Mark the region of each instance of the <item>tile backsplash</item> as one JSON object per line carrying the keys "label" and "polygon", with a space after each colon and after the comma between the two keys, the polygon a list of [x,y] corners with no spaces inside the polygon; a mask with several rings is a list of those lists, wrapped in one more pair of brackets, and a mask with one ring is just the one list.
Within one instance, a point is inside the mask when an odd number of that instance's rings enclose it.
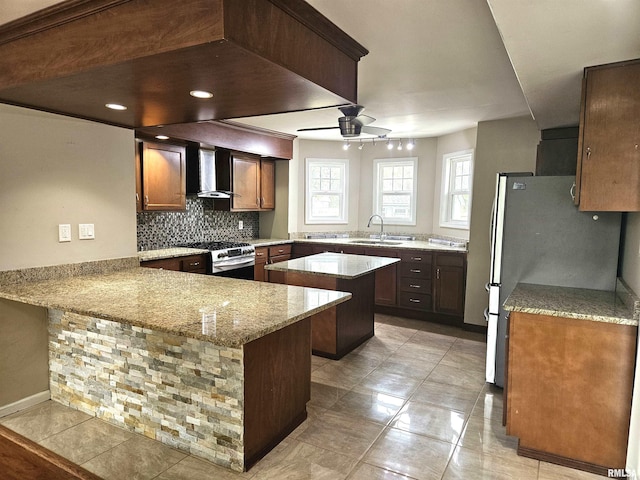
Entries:
{"label": "tile backsplash", "polygon": [[[186,212],[141,212],[137,214],[137,250],[149,250],[170,247],[179,244],[204,241],[225,240],[240,240],[257,238],[259,231],[259,212],[229,212],[213,210],[213,200],[194,197],[186,197]],[[243,221],[243,230],[238,229],[239,221]]]}

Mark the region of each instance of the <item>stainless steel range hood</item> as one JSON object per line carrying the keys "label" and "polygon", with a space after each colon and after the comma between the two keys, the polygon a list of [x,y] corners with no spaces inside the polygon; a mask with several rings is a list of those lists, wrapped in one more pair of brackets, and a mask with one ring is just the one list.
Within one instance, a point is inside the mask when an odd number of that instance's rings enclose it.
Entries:
{"label": "stainless steel range hood", "polygon": [[216,173],[215,150],[188,146],[187,151],[187,161],[186,165],[187,189],[186,193],[203,198],[226,199],[230,198],[232,192],[216,190]]}

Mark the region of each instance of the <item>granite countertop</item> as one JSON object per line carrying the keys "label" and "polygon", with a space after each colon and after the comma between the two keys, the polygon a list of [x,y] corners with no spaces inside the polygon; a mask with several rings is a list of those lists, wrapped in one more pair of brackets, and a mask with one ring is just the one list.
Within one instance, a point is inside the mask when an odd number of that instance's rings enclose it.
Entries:
{"label": "granite countertop", "polygon": [[352,246],[382,248],[413,249],[435,251],[454,252],[467,253],[467,248],[465,247],[434,243],[423,240],[397,240],[391,239],[381,242],[377,240],[369,238],[324,238],[322,239],[296,239],[295,243],[334,244]]}
{"label": "granite countertop", "polygon": [[265,269],[276,271],[293,272],[328,276],[345,279],[353,279],[362,276],[400,261],[400,258],[393,258],[325,252],[296,259],[265,265]]}
{"label": "granite countertop", "polygon": [[[351,246],[382,248],[414,249],[421,250],[467,253],[467,247],[454,246],[429,242],[420,240],[389,240],[382,242],[368,238],[334,238],[312,239],[300,239],[292,240],[271,238],[269,239],[244,239],[241,240],[255,247],[265,247],[273,245],[299,243],[332,244]],[[197,254],[208,253],[208,250],[178,247],[141,251],[138,252],[139,261],[146,261],[164,259]]]}
{"label": "granite countertop", "polygon": [[76,276],[39,281],[0,284],[0,298],[56,309],[209,341],[213,344],[235,348],[351,298],[350,293],[186,273],[136,267],[102,274]]}
{"label": "granite countertop", "polygon": [[179,247],[172,247],[170,248],[138,251],[138,256],[140,261],[147,261],[171,258],[187,256],[192,255],[205,254],[209,253],[209,250],[203,249]]}
{"label": "granite countertop", "polygon": [[623,296],[614,291],[606,291],[519,283],[504,303],[504,308],[509,311],[555,316],[625,325],[638,326],[638,314],[632,302],[626,302]]}

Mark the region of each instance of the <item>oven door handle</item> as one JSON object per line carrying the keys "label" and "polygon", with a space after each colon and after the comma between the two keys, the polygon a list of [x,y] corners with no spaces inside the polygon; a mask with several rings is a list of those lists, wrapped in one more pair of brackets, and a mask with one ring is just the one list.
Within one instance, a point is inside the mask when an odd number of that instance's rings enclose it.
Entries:
{"label": "oven door handle", "polygon": [[226,268],[236,268],[245,265],[253,265],[256,260],[252,257],[242,257],[244,258],[222,261],[213,263],[212,266],[213,269],[218,269],[222,270]]}

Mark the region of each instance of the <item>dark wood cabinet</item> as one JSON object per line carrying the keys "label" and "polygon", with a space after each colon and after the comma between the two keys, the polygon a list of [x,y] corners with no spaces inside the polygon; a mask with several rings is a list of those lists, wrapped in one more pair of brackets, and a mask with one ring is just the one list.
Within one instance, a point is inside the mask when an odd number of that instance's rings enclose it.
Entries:
{"label": "dark wood cabinet", "polygon": [[[393,264],[375,272],[375,305],[381,305],[394,306],[397,302],[397,264]],[[399,252],[393,249],[371,248],[366,248],[364,252],[365,255],[384,257],[399,258]]]}
{"label": "dark wood cabinet", "polygon": [[277,263],[291,259],[292,245],[288,243],[286,244],[282,244],[256,248],[255,253],[254,280],[259,281],[267,281],[273,283],[285,283],[284,272],[270,271],[265,270],[265,265],[269,263]]}
{"label": "dark wood cabinet", "polygon": [[262,159],[258,156],[237,152],[232,152],[222,149],[216,149],[216,177],[217,189],[225,191],[232,191],[233,194],[230,199],[216,199],[214,203],[216,210],[239,211],[250,211],[271,210],[275,209],[275,161],[271,159]]}
{"label": "dark wood cabinet", "polygon": [[139,211],[165,211],[186,210],[186,146],[141,141],[137,143],[138,149],[136,160],[136,184],[137,207]]}
{"label": "dark wood cabinet", "polygon": [[271,210],[275,209],[275,160],[262,158],[260,161],[260,210]]}
{"label": "dark wood cabinet", "polygon": [[434,312],[460,316],[464,314],[465,284],[466,275],[465,270],[466,265],[465,256],[461,254],[450,254],[436,253],[434,265]]}
{"label": "dark wood cabinet", "polygon": [[466,279],[466,252],[441,252],[426,250],[410,250],[403,248],[366,247],[358,245],[294,242],[292,252],[294,258],[330,251],[348,254],[365,255],[400,258],[401,262],[375,272],[375,303],[381,313],[395,314],[417,318],[435,320],[458,325],[462,324],[464,314]]}
{"label": "dark wood cabinet", "polygon": [[398,306],[405,308],[426,311],[432,311],[432,295],[431,288],[432,284],[431,280],[432,272],[432,253],[423,251],[403,251],[400,255],[401,260],[399,268],[400,279],[398,285]]}
{"label": "dark wood cabinet", "polygon": [[509,319],[508,372],[506,411],[507,434],[518,437],[518,453],[525,456],[589,471],[606,476],[608,469],[625,469],[634,373],[637,330],[636,326],[511,311]]}
{"label": "dark wood cabinet", "polygon": [[577,167],[575,202],[581,211],[640,211],[640,129],[637,122],[640,116],[640,60],[632,61],[586,68],[583,81],[583,91],[580,124],[579,151]]}
{"label": "dark wood cabinet", "polygon": [[198,255],[193,255],[154,260],[144,261],[140,263],[141,267],[155,268],[168,270],[202,274],[207,274],[210,270],[210,254],[196,254]]}
{"label": "dark wood cabinet", "polygon": [[267,273],[264,267],[267,263],[268,259],[268,247],[259,247],[255,249],[254,279],[256,281],[260,281],[262,282],[267,281]]}

